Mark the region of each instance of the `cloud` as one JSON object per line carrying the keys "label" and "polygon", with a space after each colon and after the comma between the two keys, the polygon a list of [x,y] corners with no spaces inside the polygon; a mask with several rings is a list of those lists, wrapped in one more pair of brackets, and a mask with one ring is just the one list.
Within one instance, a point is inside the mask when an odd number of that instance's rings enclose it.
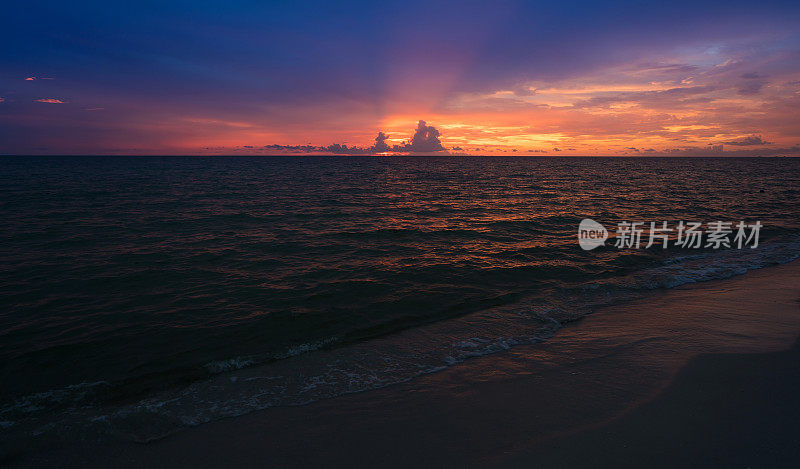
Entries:
{"label": "cloud", "polygon": [[695,147],[673,148],[663,150],[663,154],[671,155],[700,156],[710,156],[723,154],[723,147],[722,143],[717,145],[711,145],[707,147]]}
{"label": "cloud", "polygon": [[[366,148],[335,143],[327,146],[303,145],[292,145],[270,144],[261,146],[245,145],[239,147],[235,147],[233,151],[248,151],[262,153],[266,152],[302,154],[319,153],[350,155],[361,155],[374,153],[373,148],[375,147]],[[224,147],[202,147],[206,150],[214,150],[220,152],[225,152],[228,148]]]}
{"label": "cloud", "polygon": [[632,67],[632,72],[636,74],[649,73],[647,72],[668,73],[678,73],[685,74],[692,73],[698,70],[698,66],[684,63],[669,63],[665,64],[661,63],[641,63],[643,64],[638,64]]}
{"label": "cloud", "polygon": [[429,153],[441,152],[446,151],[439,138],[440,132],[432,126],[428,126],[425,121],[419,120],[415,133],[410,142],[403,145],[395,145],[392,150],[396,152]]}
{"label": "cloud", "polygon": [[698,147],[690,147],[666,149],[655,153],[656,155],[673,156],[730,156],[753,157],[790,156],[800,156],[800,146],[794,146],[785,148],[769,149],[739,149],[731,151],[724,151],[722,143],[718,145],[712,145],[706,148]]}
{"label": "cloud", "polygon": [[382,132],[378,132],[378,134],[375,138],[375,143],[372,147],[364,148],[366,147],[350,146],[336,143],[323,147],[318,147],[316,151],[320,151],[333,154],[358,155],[374,154],[379,153],[385,153],[392,150],[386,142],[389,136]]}
{"label": "cloud", "polygon": [[736,146],[743,146],[766,145],[770,145],[771,143],[764,140],[761,135],[754,135],[737,140],[722,142],[725,144]]}
{"label": "cloud", "polygon": [[734,68],[742,64],[742,60],[732,59],[729,58],[722,63],[721,63],[714,65],[715,68],[719,68],[723,69]]}
{"label": "cloud", "polygon": [[761,80],[747,79],[749,80],[741,84],[738,88],[738,93],[741,95],[755,95],[759,93],[763,87],[769,83],[769,82],[765,80]]}
{"label": "cloud", "polygon": [[24,79],[26,80],[24,81],[33,81],[37,79],[36,77],[28,77]]}
{"label": "cloud", "polygon": [[321,151],[326,153],[348,155],[357,155],[370,154],[374,153],[371,148],[365,148],[354,146],[348,147],[347,145],[337,144],[328,145],[327,147],[320,147]]}
{"label": "cloud", "polygon": [[296,153],[309,153],[314,152],[321,151],[321,147],[318,147],[310,145],[289,145],[269,144],[258,148],[261,150],[274,151]]}
{"label": "cloud", "polygon": [[514,95],[520,97],[528,97],[536,95],[536,90],[529,86],[521,86],[512,90]]}
{"label": "cloud", "polygon": [[[345,144],[335,143],[326,146],[304,145],[290,145],[272,144],[260,146],[246,145],[234,147],[234,151],[289,153],[304,154],[319,153],[341,155],[372,155],[380,153],[429,153],[448,154],[439,138],[440,134],[438,130],[432,126],[428,126],[425,121],[420,120],[411,141],[390,147],[387,142],[389,136],[383,132],[378,132],[371,147],[349,146]],[[226,147],[203,147],[204,150],[225,151]],[[459,146],[455,148],[464,151]]]}
{"label": "cloud", "polygon": [[750,73],[745,73],[741,75],[740,74],[740,78],[747,79],[753,79],[766,78],[769,76],[767,75],[761,75],[755,72],[748,72]]}
{"label": "cloud", "polygon": [[5,98],[1,97],[0,98],[0,103],[4,102],[5,100]]}
{"label": "cloud", "polygon": [[690,87],[679,87],[655,91],[640,91],[615,93],[605,96],[598,96],[583,100],[574,103],[572,107],[578,109],[596,107],[603,107],[607,108],[614,104],[625,102],[634,102],[640,105],[657,106],[665,104],[671,105],[684,104],[695,101],[699,95],[709,93],[717,89],[712,86],[692,86]]}
{"label": "cloud", "polygon": [[379,132],[375,139],[375,145],[372,147],[375,153],[381,153],[390,151],[390,148],[386,141],[388,138],[388,136],[382,132]]}
{"label": "cloud", "polygon": [[66,102],[59,99],[53,98],[41,98],[34,101],[42,103],[60,104],[64,104]]}

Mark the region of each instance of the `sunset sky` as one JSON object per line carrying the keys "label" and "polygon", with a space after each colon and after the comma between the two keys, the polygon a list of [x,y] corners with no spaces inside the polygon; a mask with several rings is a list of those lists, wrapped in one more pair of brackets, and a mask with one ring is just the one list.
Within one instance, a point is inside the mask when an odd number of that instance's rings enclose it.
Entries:
{"label": "sunset sky", "polygon": [[186,2],[14,2],[4,5],[0,55],[0,154],[246,154],[367,153],[389,149],[388,153],[562,155],[800,155],[800,2],[746,1],[692,2],[416,2],[399,2]]}

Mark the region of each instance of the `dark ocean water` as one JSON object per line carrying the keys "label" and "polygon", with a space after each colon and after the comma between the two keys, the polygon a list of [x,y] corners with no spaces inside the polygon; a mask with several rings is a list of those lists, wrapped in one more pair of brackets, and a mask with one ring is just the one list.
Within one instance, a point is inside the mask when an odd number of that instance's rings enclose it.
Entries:
{"label": "dark ocean water", "polygon": [[[800,257],[800,159],[705,159],[315,157],[253,158],[4,157],[0,159],[0,432],[19,438],[63,432],[148,439],[191,425],[271,406],[297,404],[393,384],[479,356],[546,339],[562,326],[602,305],[694,281],[725,277]],[[601,221],[611,232],[619,221],[760,221],[763,225],[758,249],[617,249],[612,242],[589,253],[578,248],[576,227],[583,217]]]}

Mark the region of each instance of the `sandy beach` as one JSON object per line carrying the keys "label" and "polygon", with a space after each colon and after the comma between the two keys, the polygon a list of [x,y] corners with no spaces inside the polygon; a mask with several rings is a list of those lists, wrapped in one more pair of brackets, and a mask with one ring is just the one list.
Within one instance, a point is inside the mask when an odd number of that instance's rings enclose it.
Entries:
{"label": "sandy beach", "polygon": [[123,443],[77,444],[16,459],[17,465],[106,466],[111,462],[118,467],[214,466],[309,467],[379,466],[501,466],[572,467],[714,465],[733,467],[792,467],[800,458],[796,441],[800,408],[795,398],[800,388],[800,372],[796,365],[800,350],[792,347],[800,331],[800,261],[746,273],[737,277],[654,292],[649,298],[609,307],[567,327],[546,342],[472,360],[442,372],[376,391],[346,395],[302,406],[275,408],[199,426],[147,444]]}
{"label": "sandy beach", "polygon": [[800,462],[800,450],[798,446],[800,406],[797,397],[800,386],[800,371],[797,366],[800,355],[800,348],[797,344],[789,351],[758,354],[711,354],[697,357],[678,373],[674,381],[657,397],[616,420],[596,428],[535,445],[529,449],[501,459],[499,465],[511,467],[531,467],[531,460],[541,467],[796,467]]}

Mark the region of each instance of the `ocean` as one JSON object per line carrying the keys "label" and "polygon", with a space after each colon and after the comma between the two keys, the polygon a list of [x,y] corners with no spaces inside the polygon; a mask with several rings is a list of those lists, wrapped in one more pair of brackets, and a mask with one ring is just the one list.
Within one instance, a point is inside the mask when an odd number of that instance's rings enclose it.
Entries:
{"label": "ocean", "polygon": [[[321,399],[388,386],[521,345],[535,345],[602,306],[645,296],[654,290],[736,275],[800,257],[800,159],[784,158],[339,157],[1,157],[0,162],[0,424],[4,452],[23,439],[70,437],[151,440],[197,424],[275,406],[301,405]],[[758,248],[702,248],[617,248],[613,239],[591,252],[579,248],[577,226],[586,217],[602,223],[613,235],[619,222],[737,222],[762,223]]]}

